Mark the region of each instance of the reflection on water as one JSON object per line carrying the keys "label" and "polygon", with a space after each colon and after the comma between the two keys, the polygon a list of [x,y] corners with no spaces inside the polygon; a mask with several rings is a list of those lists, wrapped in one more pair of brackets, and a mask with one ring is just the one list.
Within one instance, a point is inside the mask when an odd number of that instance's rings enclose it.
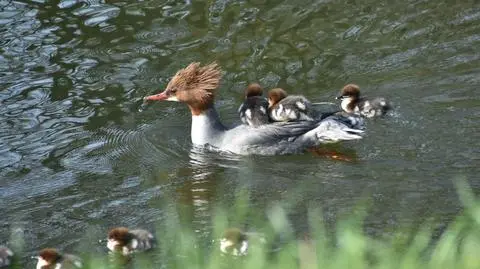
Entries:
{"label": "reflection on water", "polygon": [[[103,231],[114,225],[144,226],[165,219],[162,207],[187,206],[185,217],[203,237],[208,233],[211,210],[215,200],[233,201],[237,189],[249,189],[254,207],[261,209],[274,201],[295,200],[291,214],[298,230],[305,228],[305,204],[321,207],[327,220],[332,223],[365,196],[373,198],[373,207],[367,220],[367,230],[375,235],[398,225],[413,223],[427,215],[447,222],[460,208],[451,179],[460,174],[472,179],[479,173],[478,125],[479,119],[477,87],[479,83],[479,9],[471,3],[424,1],[390,3],[374,1],[346,2],[307,0],[293,4],[287,1],[114,1],[0,1],[0,209],[2,213],[0,242],[16,227],[24,227],[28,253],[46,245],[74,249],[86,229]],[[332,152],[356,161],[349,162],[309,153],[294,156],[244,157],[192,149],[190,142],[190,117],[188,109],[178,103],[158,103],[142,105],[143,96],[160,91],[177,69],[192,61],[208,62],[217,60],[225,71],[217,102],[218,109],[225,123],[238,124],[236,110],[241,101],[244,87],[251,82],[259,82],[266,88],[283,87],[293,94],[303,94],[315,102],[330,102],[344,84],[354,82],[362,87],[367,95],[389,97],[397,108],[390,117],[368,121],[367,137],[361,141],[323,148],[319,153]],[[479,186],[477,181],[471,181],[476,190]]]}

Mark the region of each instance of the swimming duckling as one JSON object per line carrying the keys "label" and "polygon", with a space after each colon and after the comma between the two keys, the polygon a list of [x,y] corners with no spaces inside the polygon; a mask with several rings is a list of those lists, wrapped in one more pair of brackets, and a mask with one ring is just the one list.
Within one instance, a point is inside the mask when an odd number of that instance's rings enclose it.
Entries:
{"label": "swimming duckling", "polygon": [[388,103],[385,98],[381,97],[371,98],[366,98],[360,97],[360,90],[358,85],[352,84],[345,85],[342,90],[340,95],[335,98],[341,100],[341,107],[345,112],[360,115],[365,117],[370,118],[377,116],[382,116],[386,114],[391,108],[391,104]]}
{"label": "swimming duckling", "polygon": [[222,253],[235,256],[244,256],[248,254],[249,249],[258,250],[263,248],[259,248],[258,247],[267,243],[266,239],[264,234],[256,232],[245,232],[238,228],[227,228],[224,232],[220,241],[220,249]]}
{"label": "swimming duckling", "polygon": [[82,262],[80,258],[74,255],[70,254],[63,254],[59,253],[56,249],[50,248],[46,248],[41,250],[36,258],[38,259],[36,269],[67,269],[82,268]]}
{"label": "swimming duckling", "polygon": [[222,253],[229,254],[236,256],[245,256],[248,252],[248,240],[247,236],[244,232],[237,228],[227,228],[224,232],[222,237],[220,241],[220,249]]}
{"label": "swimming duckling", "polygon": [[118,227],[110,230],[108,234],[107,248],[111,251],[120,251],[124,255],[128,255],[134,252],[139,252],[149,250],[153,248],[156,244],[156,240],[152,233],[146,230],[140,229],[130,230],[124,227]]}

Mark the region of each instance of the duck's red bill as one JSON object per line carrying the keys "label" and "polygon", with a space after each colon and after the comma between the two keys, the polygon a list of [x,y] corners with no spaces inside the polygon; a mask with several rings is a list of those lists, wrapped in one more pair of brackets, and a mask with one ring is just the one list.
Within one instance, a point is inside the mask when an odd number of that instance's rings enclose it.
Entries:
{"label": "duck's red bill", "polygon": [[144,97],[144,101],[157,101],[166,100],[168,97],[166,93],[165,94],[165,90],[164,92],[154,95],[152,95]]}

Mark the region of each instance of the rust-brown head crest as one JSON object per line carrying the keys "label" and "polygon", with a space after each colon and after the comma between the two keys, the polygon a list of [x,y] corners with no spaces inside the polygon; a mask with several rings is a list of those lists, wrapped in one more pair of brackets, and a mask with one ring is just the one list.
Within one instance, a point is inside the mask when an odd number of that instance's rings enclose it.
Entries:
{"label": "rust-brown head crest", "polygon": [[163,100],[172,101],[177,101],[187,103],[194,115],[199,113],[213,105],[215,90],[219,87],[221,76],[221,68],[215,62],[202,66],[197,62],[193,62],[186,67],[180,70],[174,75],[164,91],[158,94],[145,97],[144,100],[159,101]]}
{"label": "rust-brown head crest", "polygon": [[286,91],[281,88],[273,88],[275,89],[271,89],[268,93],[268,97],[269,107],[271,107],[277,103],[288,95]]}

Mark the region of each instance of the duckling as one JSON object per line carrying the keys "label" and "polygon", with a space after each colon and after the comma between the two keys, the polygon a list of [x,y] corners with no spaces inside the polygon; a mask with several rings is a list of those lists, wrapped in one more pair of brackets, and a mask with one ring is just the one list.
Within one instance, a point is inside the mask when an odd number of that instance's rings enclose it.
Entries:
{"label": "duckling", "polygon": [[70,254],[63,254],[59,253],[56,249],[50,248],[46,248],[41,250],[36,258],[38,259],[36,269],[68,269],[81,268],[83,267],[82,262],[80,258],[74,255]]}
{"label": "duckling", "polygon": [[0,268],[6,267],[10,265],[12,263],[12,259],[14,255],[13,251],[8,248],[9,247],[4,246],[0,246]]}
{"label": "duckling", "polygon": [[241,230],[237,228],[227,228],[224,232],[222,237],[220,241],[220,249],[222,253],[228,254],[236,256],[245,256],[248,252],[248,239],[246,234]]}
{"label": "duckling", "polygon": [[249,249],[257,250],[262,249],[260,246],[265,245],[267,241],[264,234],[250,231],[246,232],[238,228],[227,228],[224,232],[220,241],[220,251],[225,254],[236,256],[244,256],[248,254]]}
{"label": "duckling", "polygon": [[341,94],[335,98],[341,100],[341,107],[345,112],[360,115],[365,117],[370,118],[378,116],[383,116],[392,108],[390,103],[386,99],[382,97],[370,98],[366,98],[360,97],[360,89],[358,85],[354,84],[348,84],[341,89]]}
{"label": "duckling", "polygon": [[156,240],[152,233],[146,230],[140,229],[130,230],[124,227],[118,227],[110,230],[108,234],[107,247],[112,252],[116,251],[120,251],[124,255],[128,255],[134,252],[138,252],[145,251],[152,249],[156,244]]}
{"label": "duckling", "polygon": [[311,121],[316,119],[316,113],[312,106],[311,102],[302,95],[288,95],[286,91],[280,88],[275,88],[270,90],[268,94],[269,114],[271,120],[276,121]]}
{"label": "duckling", "polygon": [[239,107],[238,112],[243,123],[249,125],[253,127],[257,127],[261,125],[269,123],[269,118],[267,113],[268,107],[268,103],[266,98],[262,96],[263,90],[260,85],[256,83],[251,83],[245,90],[245,99],[241,106]]}

